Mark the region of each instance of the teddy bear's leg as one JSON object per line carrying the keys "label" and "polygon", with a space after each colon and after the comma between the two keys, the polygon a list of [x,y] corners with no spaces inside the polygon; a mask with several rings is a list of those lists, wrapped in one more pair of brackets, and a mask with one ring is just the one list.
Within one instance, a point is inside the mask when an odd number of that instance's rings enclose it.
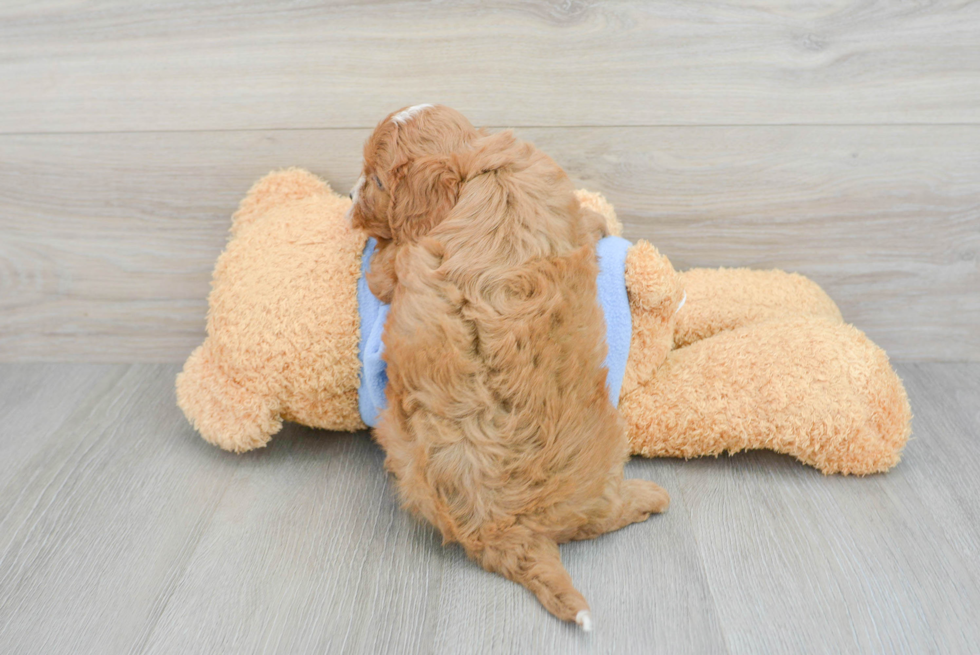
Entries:
{"label": "teddy bear's leg", "polygon": [[183,370],[177,377],[176,388],[178,404],[192,424],[208,442],[230,451],[243,452],[264,446],[282,427],[279,402],[273,395],[265,396],[245,388],[230,377],[215,361],[211,354],[210,343],[206,340],[204,344],[196,349],[187,360]]}
{"label": "teddy bear's leg", "polygon": [[626,421],[634,455],[692,457],[753,449],[768,449],[788,454],[827,473],[864,474],[886,471],[896,464],[910,433],[911,412],[905,390],[883,351],[852,326],[825,319],[795,318],[752,325],[725,332],[672,352],[654,377],[622,399],[619,407]]}
{"label": "teddy bear's leg", "polygon": [[678,312],[673,344],[679,348],[723,331],[778,318],[789,318],[795,316],[821,317],[838,322],[842,321],[841,314],[833,301],[816,283],[800,275],[777,270],[762,271],[745,269],[704,269],[698,268],[679,273],[687,296],[684,305]]}

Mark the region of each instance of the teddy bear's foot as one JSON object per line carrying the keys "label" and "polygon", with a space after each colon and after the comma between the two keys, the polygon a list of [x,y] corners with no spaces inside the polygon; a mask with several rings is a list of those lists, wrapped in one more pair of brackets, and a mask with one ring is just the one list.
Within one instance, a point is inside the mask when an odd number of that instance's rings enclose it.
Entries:
{"label": "teddy bear's foot", "polygon": [[226,450],[237,452],[243,452],[263,447],[282,426],[278,400],[271,397],[265,397],[247,389],[230,377],[211,357],[210,345],[207,341],[190,355],[176,381],[177,402],[188,419],[205,440]]}
{"label": "teddy bear's foot", "polygon": [[911,412],[905,390],[883,351],[852,326],[823,319],[800,318],[748,326],[720,334],[672,352],[656,377],[621,400],[620,409],[626,421],[634,455],[689,457],[766,448],[788,454],[827,473],[864,474],[887,471],[897,463],[910,433]]}

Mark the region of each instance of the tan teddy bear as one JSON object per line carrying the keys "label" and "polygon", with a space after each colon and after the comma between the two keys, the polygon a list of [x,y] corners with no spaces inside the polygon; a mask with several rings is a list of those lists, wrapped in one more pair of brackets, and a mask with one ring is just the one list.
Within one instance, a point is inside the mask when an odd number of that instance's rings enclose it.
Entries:
{"label": "tan teddy bear", "polygon": [[[910,433],[911,414],[905,390],[883,351],[843,320],[836,306],[817,285],[797,274],[739,269],[695,269],[679,274],[651,244],[641,241],[627,251],[625,274],[633,333],[619,403],[635,455],[692,457],[764,448],[788,454],[827,473],[864,474],[885,471],[896,464]],[[214,267],[205,342],[192,353],[177,380],[177,403],[206,440],[227,450],[241,452],[264,446],[285,420],[329,430],[352,431],[365,429],[358,409],[360,321],[357,294],[365,236],[352,230],[344,217],[351,201],[332,192],[326,183],[304,170],[292,169],[271,173],[252,187],[233,218],[230,241]],[[612,234],[622,231],[612,207],[599,195],[580,191],[579,200],[607,217]]]}

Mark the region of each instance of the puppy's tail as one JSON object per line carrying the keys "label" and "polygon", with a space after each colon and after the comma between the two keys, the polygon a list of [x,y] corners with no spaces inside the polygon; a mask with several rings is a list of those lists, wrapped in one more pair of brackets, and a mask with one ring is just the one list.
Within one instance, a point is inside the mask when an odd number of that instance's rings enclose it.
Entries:
{"label": "puppy's tail", "polygon": [[585,631],[592,631],[592,619],[588,604],[583,596],[574,586],[570,576],[561,561],[558,546],[554,540],[534,532],[523,526],[515,526],[500,533],[488,544],[471,554],[486,570],[498,573],[509,579],[522,585],[535,594],[545,609],[561,620],[574,621]]}

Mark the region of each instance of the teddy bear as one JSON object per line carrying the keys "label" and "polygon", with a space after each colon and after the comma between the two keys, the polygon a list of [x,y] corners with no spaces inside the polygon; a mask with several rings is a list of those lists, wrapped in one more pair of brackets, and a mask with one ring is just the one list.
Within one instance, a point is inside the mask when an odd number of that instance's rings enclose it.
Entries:
{"label": "teddy bear", "polygon": [[[648,457],[695,457],[763,448],[789,455],[826,473],[867,474],[886,471],[896,465],[911,431],[911,413],[906,391],[884,352],[856,328],[844,322],[836,305],[815,283],[800,275],[778,271],[697,268],[679,273],[653,245],[642,240],[626,249],[623,273],[631,330],[618,399],[633,454]],[[233,217],[229,240],[214,269],[207,318],[207,338],[189,357],[176,381],[177,403],[206,441],[239,454],[265,445],[287,420],[331,431],[358,431],[367,428],[358,403],[362,391],[362,323],[357,296],[367,238],[345,220],[350,200],[333,192],[327,183],[301,168],[271,172],[252,186]],[[611,234],[622,233],[613,208],[600,194],[579,190],[578,201],[606,217]]]}

